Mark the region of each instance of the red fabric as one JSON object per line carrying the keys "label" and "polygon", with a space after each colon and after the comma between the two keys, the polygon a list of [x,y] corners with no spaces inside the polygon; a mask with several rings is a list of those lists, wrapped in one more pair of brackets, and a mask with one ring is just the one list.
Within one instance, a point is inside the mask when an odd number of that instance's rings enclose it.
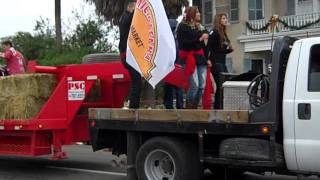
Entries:
{"label": "red fabric", "polygon": [[207,72],[206,83],[203,96],[202,99],[202,103],[203,109],[212,109],[212,94],[214,93],[213,82],[211,76],[210,68],[208,65],[207,70]]}
{"label": "red fabric", "polygon": [[22,54],[18,51],[17,51],[12,48],[9,48],[4,51],[4,57],[7,63],[7,69],[9,74],[11,75],[24,73],[25,71],[25,67],[26,63],[25,59]]}
{"label": "red fabric", "polygon": [[186,51],[180,50],[179,53],[179,57],[183,60],[184,60],[186,65],[185,70],[185,74],[186,72],[187,77],[189,77],[194,73],[196,66],[196,60],[194,56],[195,54],[200,55],[204,55],[204,51],[201,49],[197,51]]}
{"label": "red fabric", "polygon": [[188,89],[188,78],[185,73],[181,65],[175,64],[175,69],[167,75],[164,79],[165,82],[179,87],[181,88]]}

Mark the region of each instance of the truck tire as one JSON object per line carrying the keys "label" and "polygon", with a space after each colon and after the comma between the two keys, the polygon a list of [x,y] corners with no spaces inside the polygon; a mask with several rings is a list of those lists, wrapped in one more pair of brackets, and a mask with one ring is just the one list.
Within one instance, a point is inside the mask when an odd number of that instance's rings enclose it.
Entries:
{"label": "truck tire", "polygon": [[[225,140],[220,144],[219,155],[220,157],[230,159],[244,160],[261,161],[269,161],[273,159],[271,158],[270,157],[270,145],[268,140],[257,139],[251,138],[231,138]],[[283,164],[284,162],[284,155],[282,146],[278,144],[276,144],[276,158],[277,164]]]}
{"label": "truck tire", "polygon": [[149,140],[141,146],[137,154],[136,163],[136,167],[137,175],[139,180],[201,180],[201,166],[198,152],[196,146],[191,143],[178,138],[162,137],[156,137]]}
{"label": "truck tire", "polygon": [[119,54],[115,53],[99,53],[95,54],[90,54],[83,57],[82,62],[84,64],[90,64],[101,63],[115,61],[120,61],[120,57]]}

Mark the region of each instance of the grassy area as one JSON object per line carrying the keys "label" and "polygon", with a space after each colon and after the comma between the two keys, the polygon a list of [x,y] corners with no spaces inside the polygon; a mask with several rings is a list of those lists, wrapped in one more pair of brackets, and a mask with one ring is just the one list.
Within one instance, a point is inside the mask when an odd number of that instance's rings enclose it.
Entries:
{"label": "grassy area", "polygon": [[92,53],[92,50],[86,49],[74,49],[72,50],[64,50],[60,51],[54,50],[47,52],[44,56],[37,59],[38,63],[41,65],[53,66],[57,65],[74,64],[78,64],[82,63],[82,57],[86,55]]}

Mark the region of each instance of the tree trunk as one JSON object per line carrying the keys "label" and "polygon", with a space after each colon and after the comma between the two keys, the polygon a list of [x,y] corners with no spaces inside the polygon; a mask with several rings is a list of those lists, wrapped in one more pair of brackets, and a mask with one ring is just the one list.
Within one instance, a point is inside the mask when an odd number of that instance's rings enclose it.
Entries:
{"label": "tree trunk", "polygon": [[58,48],[61,48],[62,44],[62,40],[61,23],[61,0],[55,0],[55,20],[56,36],[56,43]]}

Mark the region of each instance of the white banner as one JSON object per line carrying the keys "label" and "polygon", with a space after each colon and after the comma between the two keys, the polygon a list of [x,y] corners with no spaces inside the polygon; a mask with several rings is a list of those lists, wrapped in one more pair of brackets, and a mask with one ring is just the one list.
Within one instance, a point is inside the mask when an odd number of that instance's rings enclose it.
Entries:
{"label": "white banner", "polygon": [[175,68],[174,64],[176,57],[176,52],[175,41],[161,0],[137,0],[137,2],[128,38],[127,59],[127,63],[133,67],[154,87],[169,73]]}

